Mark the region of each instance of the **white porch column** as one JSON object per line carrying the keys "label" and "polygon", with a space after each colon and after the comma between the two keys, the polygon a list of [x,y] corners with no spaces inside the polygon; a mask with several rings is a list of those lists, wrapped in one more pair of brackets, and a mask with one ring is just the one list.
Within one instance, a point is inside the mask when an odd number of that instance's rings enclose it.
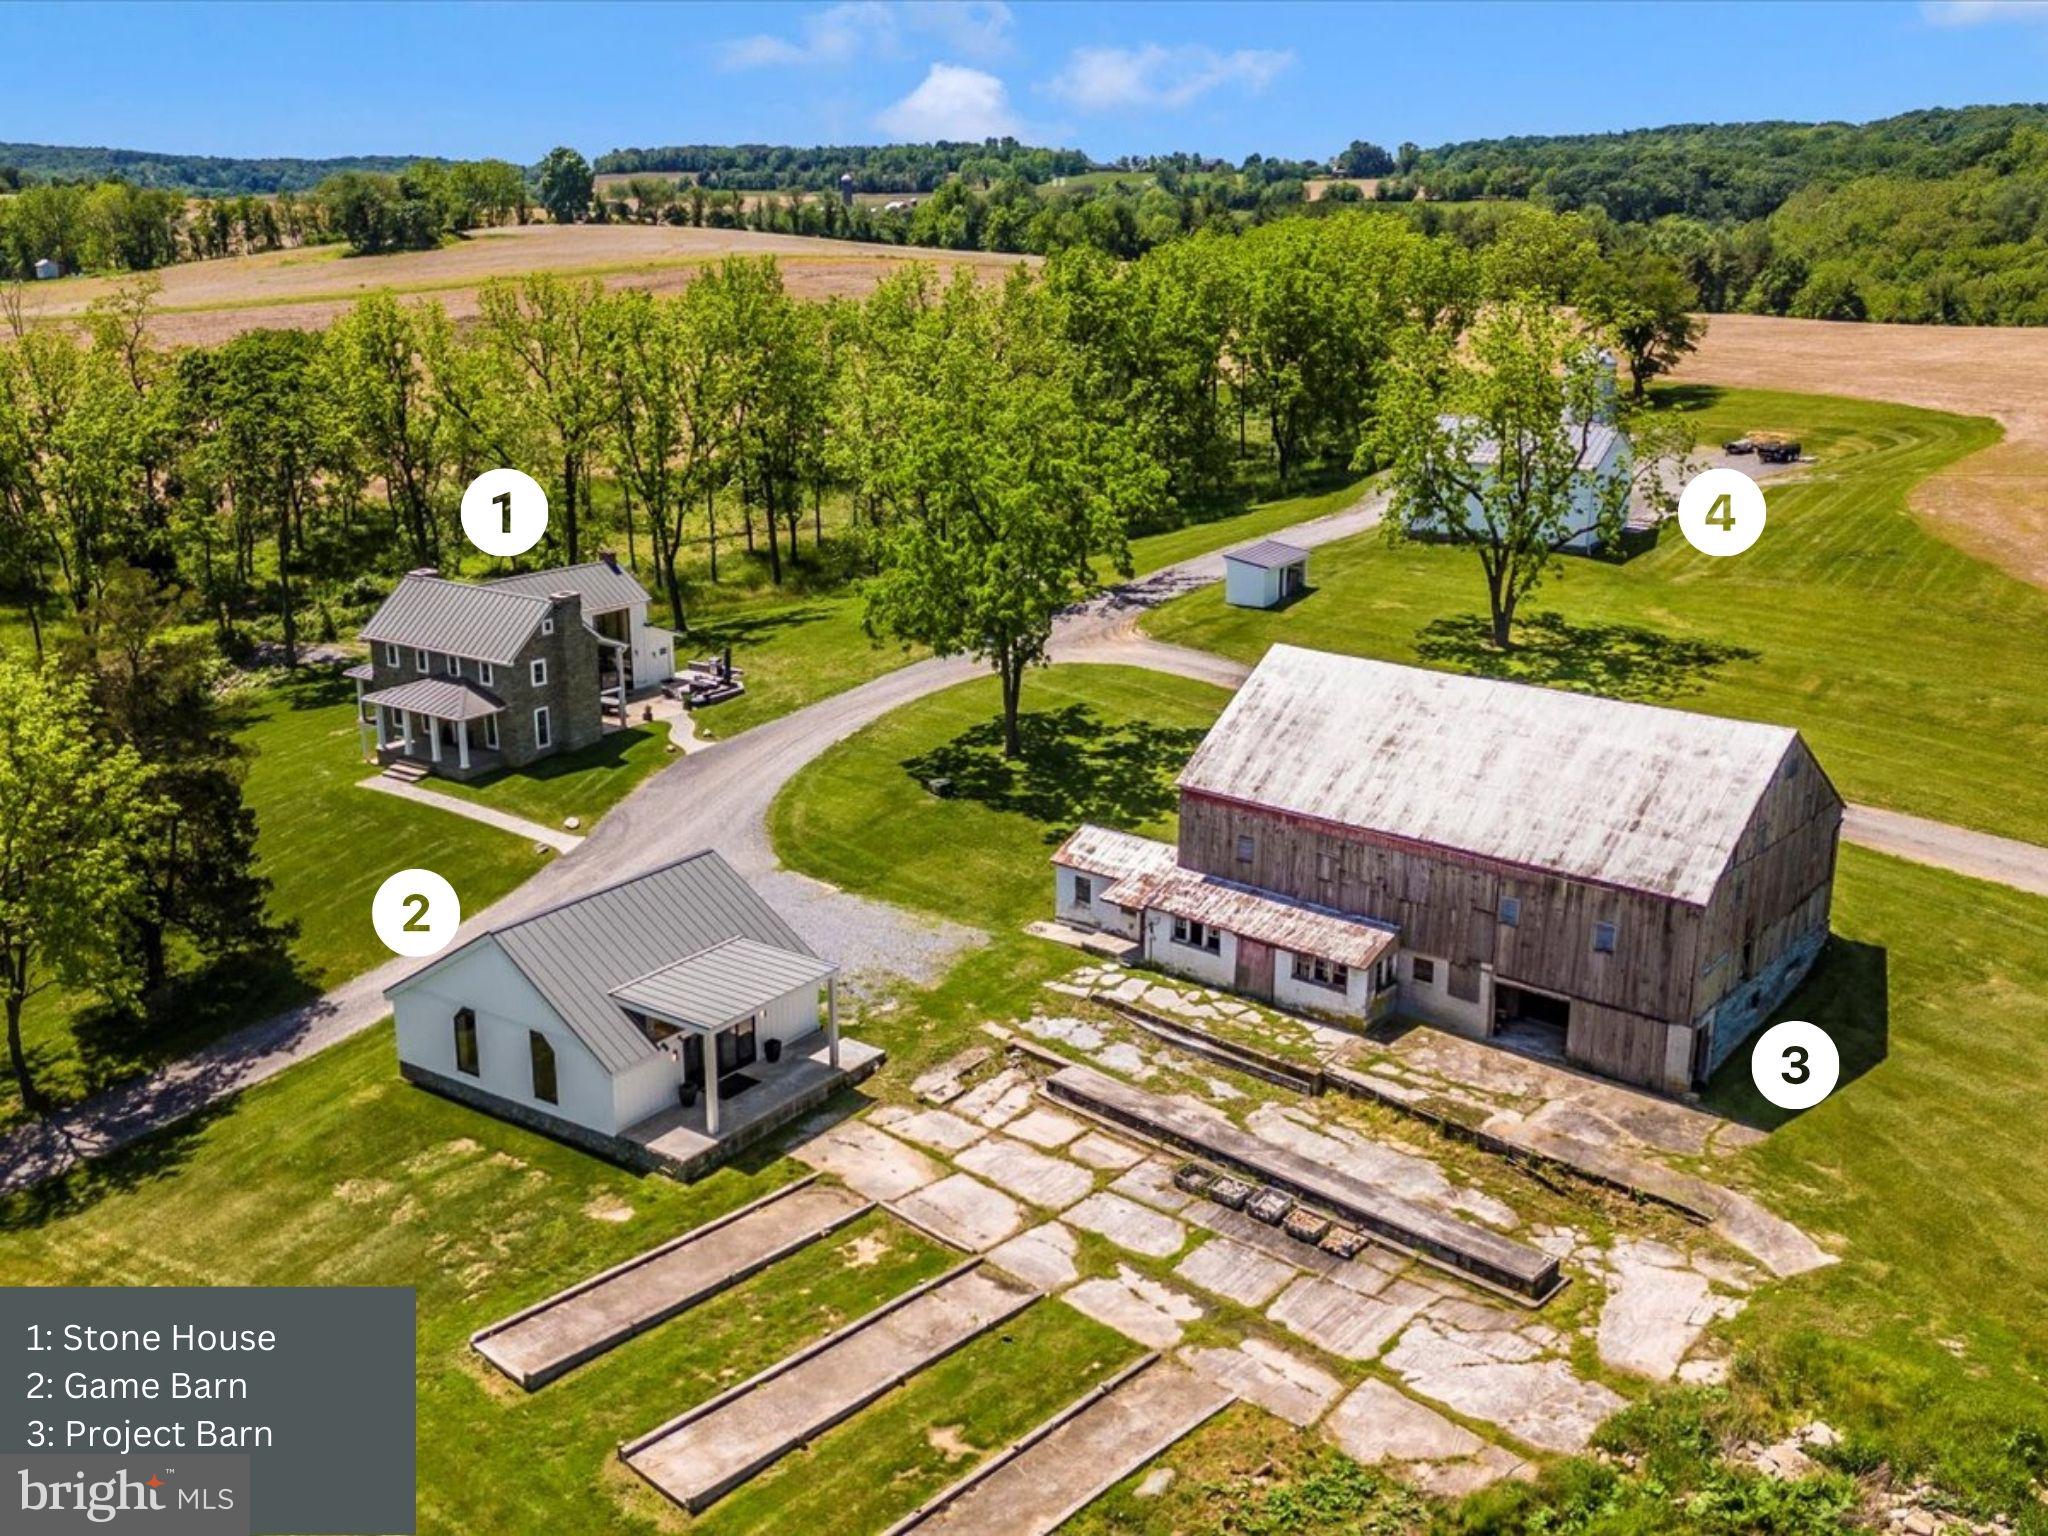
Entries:
{"label": "white porch column", "polygon": [[429,738],[430,760],[437,765],[441,760],[441,737],[440,728],[441,722],[437,717],[427,716],[427,731]]}
{"label": "white porch column", "polygon": [[840,1049],[836,1002],[836,975],[828,979],[827,996],[828,1063],[836,1071],[840,1066]]}
{"label": "white porch column", "polygon": [[719,1113],[717,1032],[708,1031],[702,1036],[705,1068],[706,1114],[706,1135],[715,1138],[719,1133]]}
{"label": "white porch column", "polygon": [[399,714],[401,729],[401,744],[405,752],[410,755],[413,745],[411,711],[406,709],[400,709]]}
{"label": "white porch column", "polygon": [[460,769],[466,772],[470,767],[469,740],[468,721],[457,722],[458,761]]}
{"label": "white porch column", "polygon": [[388,730],[386,710],[382,704],[373,705],[375,716],[376,744],[380,750],[388,744]]}

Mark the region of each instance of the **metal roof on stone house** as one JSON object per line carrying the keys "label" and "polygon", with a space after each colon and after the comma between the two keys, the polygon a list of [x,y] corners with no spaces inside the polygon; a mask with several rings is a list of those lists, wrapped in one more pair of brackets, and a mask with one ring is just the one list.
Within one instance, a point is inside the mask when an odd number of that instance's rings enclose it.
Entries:
{"label": "metal roof on stone house", "polygon": [[634,576],[606,560],[600,560],[495,578],[484,584],[493,589],[530,595],[544,598],[560,592],[576,592],[581,598],[585,617],[649,602],[650,594]]}
{"label": "metal roof on stone house", "polygon": [[1050,858],[1052,863],[1115,881],[1175,866],[1178,857],[1177,846],[1114,829],[1085,823],[1076,829]]}
{"label": "metal roof on stone house", "polygon": [[423,714],[438,719],[458,722],[485,718],[502,712],[506,705],[497,695],[468,680],[423,677],[416,680],[364,695],[362,703]]}
{"label": "metal roof on stone house", "polygon": [[612,995],[614,990],[737,938],[815,959],[814,952],[789,925],[717,852],[708,849],[486,932],[388,989],[393,994],[478,944],[495,944],[607,1070],[621,1071],[657,1051]]}
{"label": "metal roof on stone house", "polygon": [[387,643],[501,665],[512,665],[550,608],[547,597],[451,580],[416,571],[405,576],[360,632],[363,639],[376,644]]}
{"label": "metal roof on stone house", "polygon": [[611,994],[621,1005],[682,1025],[712,1030],[734,1022],[801,987],[821,982],[835,973],[837,967],[811,954],[768,945],[736,937],[611,989]]}
{"label": "metal roof on stone house", "polygon": [[1178,778],[1181,789],[1524,867],[1705,905],[1761,798],[1799,740],[1789,728],[1275,645],[1233,699]]}
{"label": "metal roof on stone house", "polygon": [[1265,539],[1243,547],[1223,552],[1223,558],[1263,569],[1281,568],[1305,561],[1308,557],[1308,550],[1274,539]]}

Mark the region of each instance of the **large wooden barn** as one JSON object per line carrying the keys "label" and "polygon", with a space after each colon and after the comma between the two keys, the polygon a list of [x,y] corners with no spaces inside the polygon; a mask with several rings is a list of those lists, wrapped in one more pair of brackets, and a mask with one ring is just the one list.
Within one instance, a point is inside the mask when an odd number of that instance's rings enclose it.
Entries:
{"label": "large wooden barn", "polygon": [[1826,939],[1842,801],[1797,732],[1786,728],[1274,646],[1183,770],[1177,850],[1084,828],[1055,857],[1060,915],[1122,928],[1163,968],[1318,1014],[1366,1019],[1397,1011],[1474,1034],[1507,1035],[1608,1076],[1677,1093],[1702,1082],[1802,980]]}

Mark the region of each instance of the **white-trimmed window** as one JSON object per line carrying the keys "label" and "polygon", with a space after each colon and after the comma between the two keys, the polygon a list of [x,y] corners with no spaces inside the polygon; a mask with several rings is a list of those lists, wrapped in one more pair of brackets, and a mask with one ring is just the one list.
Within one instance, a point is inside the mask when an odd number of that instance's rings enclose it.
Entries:
{"label": "white-trimmed window", "polygon": [[1615,951],[1618,934],[1617,924],[1611,922],[1594,922],[1592,933],[1592,947],[1594,952],[1611,954]]}
{"label": "white-trimmed window", "polygon": [[540,631],[543,636],[551,636],[554,632],[554,618],[550,614],[541,621]]}
{"label": "white-trimmed window", "polygon": [[431,672],[431,659],[430,654],[426,649],[416,648],[414,653],[416,669],[419,673],[425,674]]}
{"label": "white-trimmed window", "polygon": [[388,666],[395,668],[403,667],[402,649],[398,644],[387,642],[385,646],[385,659]]}
{"label": "white-trimmed window", "polygon": [[1092,902],[1092,881],[1088,876],[1076,874],[1073,878],[1073,902],[1079,906],[1089,906]]}
{"label": "white-trimmed window", "polygon": [[490,663],[479,661],[477,665],[477,681],[487,686],[492,684],[494,680],[494,669]]}
{"label": "white-trimmed window", "polygon": [[495,714],[484,716],[484,745],[491,750],[497,750],[500,745],[498,718]]}
{"label": "white-trimmed window", "polygon": [[535,658],[530,664],[530,679],[532,686],[537,688],[546,686],[548,678],[547,663],[545,658]]}
{"label": "white-trimmed window", "polygon": [[543,705],[533,711],[534,746],[538,749],[544,749],[551,746],[551,721],[549,708]]}
{"label": "white-trimmed window", "polygon": [[1220,953],[1220,930],[1212,926],[1176,915],[1173,919],[1172,935],[1174,942],[1185,946],[1200,949],[1213,954]]}
{"label": "white-trimmed window", "polygon": [[1348,990],[1349,971],[1346,965],[1319,957],[1296,953],[1293,957],[1293,974],[1296,980],[1341,991]]}
{"label": "white-trimmed window", "polygon": [[451,676],[460,677],[462,672],[461,657],[451,654],[444,658],[447,673]]}

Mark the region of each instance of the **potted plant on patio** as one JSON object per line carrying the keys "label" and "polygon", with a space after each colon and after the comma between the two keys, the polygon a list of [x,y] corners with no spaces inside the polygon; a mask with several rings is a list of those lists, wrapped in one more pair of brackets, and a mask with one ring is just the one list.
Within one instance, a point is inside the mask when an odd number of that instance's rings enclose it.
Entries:
{"label": "potted plant on patio", "polygon": [[778,1064],[782,1052],[783,1042],[778,1038],[771,1038],[765,1041],[763,1048],[766,1062],[770,1065]]}

